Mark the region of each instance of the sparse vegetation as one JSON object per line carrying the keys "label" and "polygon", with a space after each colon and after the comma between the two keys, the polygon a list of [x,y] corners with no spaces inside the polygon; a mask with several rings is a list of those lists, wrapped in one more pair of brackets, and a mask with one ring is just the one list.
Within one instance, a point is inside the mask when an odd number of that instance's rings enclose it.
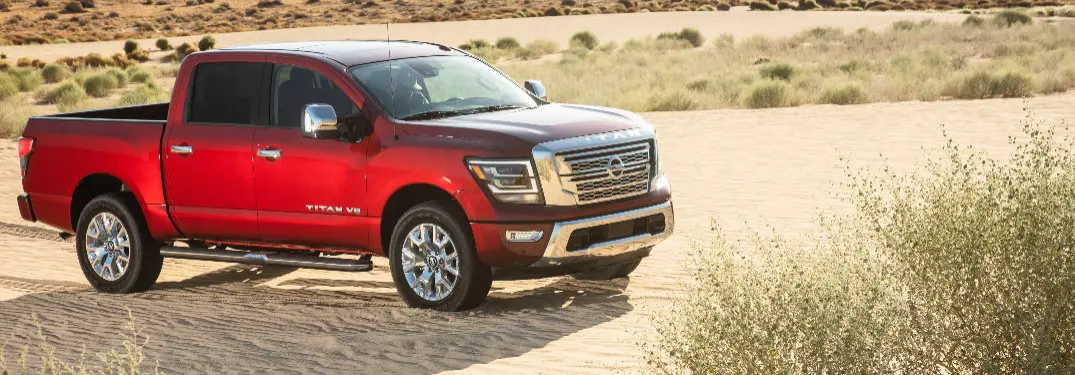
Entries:
{"label": "sparse vegetation", "polygon": [[168,51],[172,49],[172,47],[170,43],[167,39],[163,38],[161,38],[156,41],[155,45],[159,50],[164,51]]}
{"label": "sparse vegetation", "polygon": [[[637,111],[654,110],[659,98],[671,97],[680,89],[692,93],[696,109],[736,107],[760,108],[809,104],[843,104],[916,100],[939,100],[1029,96],[1075,89],[1075,61],[1071,47],[1075,42],[1075,22],[1034,23],[1017,27],[997,27],[990,21],[984,25],[916,22],[875,32],[866,29],[850,32],[832,28],[815,28],[787,38],[751,37],[737,41],[724,38],[694,50],[683,40],[666,37],[630,41],[613,50],[598,49],[582,54],[571,51],[555,61],[505,61],[498,66],[516,80],[541,79],[560,101],[616,107]],[[528,54],[521,48],[520,59],[533,59],[544,54]]]}
{"label": "sparse vegetation", "polygon": [[162,102],[168,99],[164,91],[155,84],[151,82],[141,85],[136,89],[122,95],[117,104],[121,106],[145,104]]}
{"label": "sparse vegetation", "polygon": [[680,31],[675,33],[663,33],[658,35],[658,39],[671,40],[680,40],[688,42],[692,47],[699,47],[703,45],[705,41],[704,37],[697,29],[689,28],[685,28]]}
{"label": "sparse vegetation", "polygon": [[198,49],[201,51],[207,51],[215,48],[216,40],[214,36],[210,35],[206,35],[198,41]]}
{"label": "sparse vegetation", "polygon": [[62,81],[68,77],[71,73],[70,69],[65,66],[56,64],[48,64],[42,69],[41,74],[44,79],[46,83],[57,83]]}
{"label": "sparse vegetation", "polygon": [[570,39],[570,45],[576,47],[584,48],[588,50],[593,50],[600,44],[599,40],[595,34],[589,31],[582,31],[574,34]]}
{"label": "sparse vegetation", "polygon": [[497,40],[495,44],[496,48],[501,49],[509,50],[519,48],[520,44],[516,38],[510,37],[505,37]]}
{"label": "sparse vegetation", "polygon": [[189,42],[186,42],[175,48],[174,56],[177,61],[180,61],[188,55],[195,52],[199,52],[199,49]]}
{"label": "sparse vegetation", "polygon": [[[0,372],[11,375],[36,373],[45,374],[159,374],[160,372],[147,363],[143,351],[149,339],[137,324],[132,314],[128,313],[129,320],[125,331],[114,338],[122,345],[119,349],[113,348],[97,353],[82,353],[78,362],[67,362],[56,355],[57,350],[50,342],[45,328],[36,315],[32,315],[30,322],[22,322],[18,325],[12,324],[11,327],[16,331],[22,331],[19,327],[28,327],[32,331],[23,333],[27,339],[27,344],[11,346],[6,341],[0,348]],[[40,366],[39,369],[30,370],[31,366]],[[94,357],[97,362],[87,360]]]}
{"label": "sparse vegetation", "polygon": [[1075,346],[1075,217],[1075,145],[1072,138],[1057,135],[1067,127],[1037,123],[1029,115],[1021,133],[1009,137],[1015,152],[998,159],[946,136],[947,142],[912,173],[896,173],[887,165],[862,168],[848,166],[842,197],[855,210],[846,214],[821,214],[816,231],[800,238],[783,235],[776,227],[750,231],[741,237],[714,225],[714,239],[700,242],[694,247],[686,298],[654,318],[658,337],[644,348],[653,373],[721,374],[726,373],[818,374],[933,373],[956,374],[1067,374],[1075,365],[1072,351]]}
{"label": "sparse vegetation", "polygon": [[139,47],[138,43],[134,40],[127,40],[124,45],[124,51],[128,56],[135,52]]}
{"label": "sparse vegetation", "polygon": [[78,104],[87,98],[87,94],[84,88],[76,82],[72,81],[67,81],[51,89],[40,92],[37,97],[39,101],[45,104],[55,104],[61,106],[73,106]]}
{"label": "sparse vegetation", "polygon": [[82,84],[83,87],[86,93],[94,97],[103,97],[107,96],[120,86],[117,76],[108,72],[100,72],[86,77]]}

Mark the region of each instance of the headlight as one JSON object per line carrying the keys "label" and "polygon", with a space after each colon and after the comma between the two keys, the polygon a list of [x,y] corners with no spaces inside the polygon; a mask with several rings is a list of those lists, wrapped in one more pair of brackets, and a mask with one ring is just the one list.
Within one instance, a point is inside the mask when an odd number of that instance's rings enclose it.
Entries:
{"label": "headlight", "polygon": [[511,203],[542,204],[543,200],[532,164],[529,160],[491,160],[472,159],[467,160],[468,168],[477,180],[485,185],[493,196],[503,202]]}

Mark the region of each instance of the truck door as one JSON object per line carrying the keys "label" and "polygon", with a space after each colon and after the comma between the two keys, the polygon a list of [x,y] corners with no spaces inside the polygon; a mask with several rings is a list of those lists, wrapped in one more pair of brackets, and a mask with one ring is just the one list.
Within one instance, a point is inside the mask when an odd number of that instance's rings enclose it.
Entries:
{"label": "truck door", "polygon": [[260,230],[263,241],[282,244],[359,248],[367,248],[368,239],[368,217],[365,212],[366,198],[366,142],[352,143],[334,139],[316,139],[304,138],[300,130],[304,107],[309,104],[329,104],[334,108],[338,118],[360,114],[360,109],[346,92],[345,82],[336,81],[313,70],[286,64],[276,64],[273,69],[270,87],[269,126],[258,127],[255,134],[255,147],[260,156],[254,160],[254,174]]}
{"label": "truck door", "polygon": [[255,125],[262,116],[263,84],[271,71],[271,64],[252,62],[204,62],[195,66],[188,86],[185,113],[177,123],[169,125],[169,131],[162,150],[167,193],[172,218],[184,235],[192,238],[228,240],[255,240],[259,239],[253,171]]}

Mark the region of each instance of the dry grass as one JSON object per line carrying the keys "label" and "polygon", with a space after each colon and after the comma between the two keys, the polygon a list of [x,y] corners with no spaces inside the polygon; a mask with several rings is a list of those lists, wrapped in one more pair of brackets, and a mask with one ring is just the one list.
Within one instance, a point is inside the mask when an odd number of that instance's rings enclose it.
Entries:
{"label": "dry grass", "polygon": [[790,38],[772,39],[758,36],[738,41],[724,35],[698,49],[681,40],[651,39],[628,42],[616,51],[569,51],[560,60],[504,61],[498,65],[516,80],[541,79],[555,101],[609,106],[638,111],[666,110],[682,107],[664,105],[679,93],[688,91],[694,104],[689,108],[706,109],[737,107],[759,108],[811,104],[847,104],[878,102],[1015,97],[1060,92],[1075,88],[1075,22],[1014,24],[1010,27],[996,26],[1007,22],[997,16],[980,24],[942,24],[930,22],[900,23],[882,32],[863,30],[850,32],[829,28],[812,29]]}
{"label": "dry grass", "polygon": [[129,321],[125,332],[114,338],[122,340],[120,349],[113,348],[101,353],[88,353],[97,361],[87,360],[87,353],[82,353],[78,362],[70,362],[62,358],[71,358],[69,354],[57,355],[55,347],[50,343],[46,330],[34,314],[32,318],[33,331],[25,344],[12,346],[6,341],[0,348],[0,372],[6,375],[26,375],[30,374],[53,375],[108,374],[122,374],[131,375],[147,373],[161,374],[156,367],[145,366],[146,359],[143,350],[149,338],[143,334],[132,314],[128,311]]}
{"label": "dry grass", "polygon": [[372,1],[239,0],[219,1],[140,1],[101,0],[94,7],[73,12],[63,10],[68,1],[50,1],[48,6],[38,7],[31,1],[11,2],[9,12],[0,13],[0,33],[4,40],[0,44],[33,44],[150,38],[328,25],[374,24],[511,18],[543,16],[551,8],[561,15],[580,14],[623,13],[645,11],[710,10],[723,3],[737,4],[739,0],[651,0],[645,1],[625,0],[596,0],[580,1],[574,6],[561,5],[561,0],[530,0],[523,2],[516,0],[456,1],[448,0],[400,2],[382,0]]}
{"label": "dry grass", "polygon": [[770,227],[740,236],[714,226],[715,240],[696,243],[691,281],[683,286],[689,296],[670,311],[654,317],[659,334],[646,348],[653,373],[696,374],[1069,374],[1075,371],[1075,209],[1075,146],[1072,139],[1056,135],[1067,127],[1037,123],[1028,115],[1022,134],[1013,134],[1014,155],[997,160],[947,137],[948,142],[913,173],[899,175],[884,165],[859,169],[848,166],[844,197],[855,209],[852,214],[822,214],[818,232],[792,240]]}

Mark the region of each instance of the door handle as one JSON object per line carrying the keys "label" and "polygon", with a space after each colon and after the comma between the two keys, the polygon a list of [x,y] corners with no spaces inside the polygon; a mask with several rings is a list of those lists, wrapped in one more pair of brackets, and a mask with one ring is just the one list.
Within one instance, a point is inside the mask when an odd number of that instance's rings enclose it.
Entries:
{"label": "door handle", "polygon": [[282,155],[281,150],[273,149],[263,149],[257,151],[257,156],[272,161],[278,160]]}
{"label": "door handle", "polygon": [[179,145],[170,147],[171,153],[181,155],[189,155],[193,153],[193,149],[192,146],[186,145]]}

